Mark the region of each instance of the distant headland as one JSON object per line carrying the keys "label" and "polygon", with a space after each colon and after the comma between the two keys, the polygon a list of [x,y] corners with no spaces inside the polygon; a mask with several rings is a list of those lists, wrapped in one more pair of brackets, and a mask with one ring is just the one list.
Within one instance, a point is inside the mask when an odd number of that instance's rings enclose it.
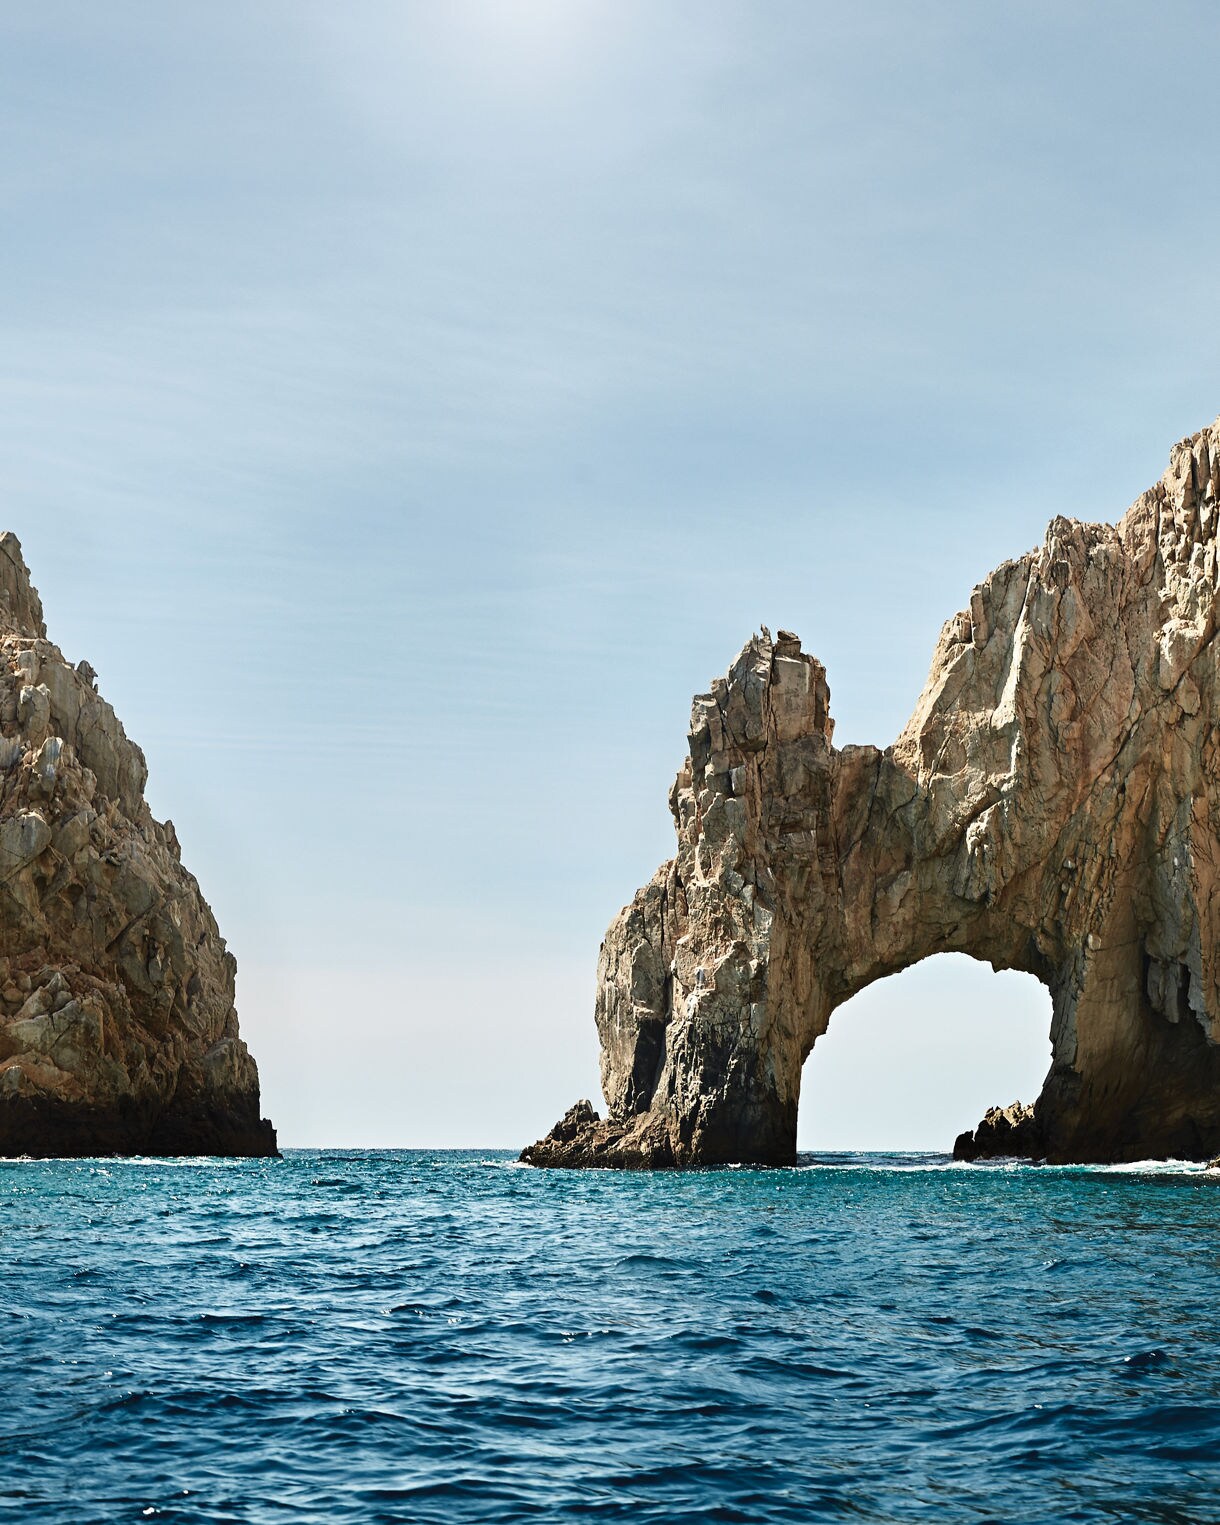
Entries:
{"label": "distant headland", "polygon": [[1204,1158],[1220,1153],[1220,685],[1217,644],[1220,422],[1175,445],[1166,474],[1113,526],[1053,518],[1041,547],[991,573],[942,629],[923,694],[894,745],[833,747],[826,672],[790,632],[754,635],[723,678],[694,700],[687,758],[670,794],[679,850],[611,924],[601,951],[595,1012],[608,1119],[582,1102],[522,1158],[537,1165],[645,1167],[793,1161],[801,1067],[836,1008],[870,983],[938,952],[955,951],[1037,976],[1052,993],[1052,1065],[1035,1106],[996,1109],[955,1144],[959,1158],[1010,1154],[1059,1162],[1116,1162],[1152,1157]]}
{"label": "distant headland", "polygon": [[234,999],[235,965],[195,879],[182,865],[173,824],[155,822],[143,797],[147,774],[143,753],[126,736],[87,662],[73,668],[46,636],[42,610],[15,535],[0,535],[0,1008],[0,1155],[190,1154],[275,1155],[276,1131],[260,1114],[258,1070],[238,1032]]}

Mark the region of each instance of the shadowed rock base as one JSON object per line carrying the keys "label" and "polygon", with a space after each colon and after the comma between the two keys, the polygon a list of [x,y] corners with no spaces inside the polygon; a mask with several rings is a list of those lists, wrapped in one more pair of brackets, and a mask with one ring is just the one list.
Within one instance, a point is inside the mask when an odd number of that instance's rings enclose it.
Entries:
{"label": "shadowed rock base", "polygon": [[0,1103],[0,1157],[71,1158],[102,1156],[186,1156],[279,1157],[275,1128],[250,1108],[247,1098],[238,1096],[224,1103],[212,1098],[164,1110],[130,1101],[106,1108],[66,1104],[47,1098],[22,1098]]}
{"label": "shadowed rock base", "polygon": [[705,1132],[700,1139],[700,1150],[697,1160],[680,1143],[677,1148],[662,1121],[647,1115],[624,1122],[601,1118],[586,1099],[574,1105],[545,1138],[525,1149],[519,1158],[525,1163],[556,1168],[671,1169],[697,1164],[702,1167],[738,1163],[766,1166],[792,1165],[795,1161],[795,1114],[772,1135],[752,1136],[748,1154],[740,1148],[741,1132],[726,1132],[718,1143]]}
{"label": "shadowed rock base", "polygon": [[608,1117],[579,1106],[522,1158],[541,1165],[660,1167],[793,1162],[802,1064],[839,1006],[870,984],[934,954],[954,951],[1036,976],[1052,994],[1051,1068],[1034,1107],[995,1109],[955,1146],[960,1159],[1017,1155],[1064,1163],[1220,1155],[1220,642],[1220,425],[1180,442],[1163,477],[1113,526],[1054,518],[1040,547],[992,572],[941,630],[924,693],[894,745],[834,747],[826,672],[791,633],[762,631],[692,708],[688,756],[670,794],[678,851],[610,924],[599,959],[595,1016]]}

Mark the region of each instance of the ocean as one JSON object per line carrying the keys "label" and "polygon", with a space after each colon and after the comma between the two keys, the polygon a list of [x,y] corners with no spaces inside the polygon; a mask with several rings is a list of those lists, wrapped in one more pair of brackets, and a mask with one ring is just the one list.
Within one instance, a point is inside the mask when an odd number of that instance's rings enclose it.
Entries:
{"label": "ocean", "polygon": [[282,1161],[90,1161],[1,1163],[0,1512],[24,1521],[295,1522],[744,1522],[1207,1522],[1220,1520],[1220,1179],[1187,1165],[1100,1169],[954,1165],[938,1155],[840,1155],[803,1158],[797,1168],[644,1175],[532,1171],[497,1153],[290,1151]]}

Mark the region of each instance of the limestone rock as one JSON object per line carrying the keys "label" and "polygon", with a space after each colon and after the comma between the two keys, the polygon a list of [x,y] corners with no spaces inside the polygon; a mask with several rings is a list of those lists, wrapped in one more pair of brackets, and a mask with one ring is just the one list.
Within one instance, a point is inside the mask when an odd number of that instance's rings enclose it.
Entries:
{"label": "limestone rock", "polygon": [[257,1067],[238,1035],[234,996],[235,963],[193,876],[181,864],[173,826],[155,822],[144,800],[145,760],[96,688],[92,667],[72,667],[48,638],[17,538],[0,535],[0,1155],[76,1155],[113,1153],[274,1155],[275,1131],[260,1115]]}
{"label": "limestone rock", "polygon": [[1217,643],[1220,422],[1175,446],[1167,474],[1113,526],[1054,518],[1040,547],[992,572],[943,627],[915,714],[891,747],[833,746],[826,673],[789,632],[753,636],[725,676],[693,701],[688,756],[670,794],[678,851],[613,921],[600,952],[596,1013],[607,1120],[568,1116],[569,1131],[526,1152],[537,1163],[667,1165],[792,1161],[802,1063],[838,1006],[869,984],[937,952],[956,951],[1037,976],[1052,993],[1052,1066],[1032,1112],[993,1109],[960,1150],[1033,1154],[1055,1161],[1114,1161],[1166,1155],[1203,1159],[1220,1152],[1220,656]]}

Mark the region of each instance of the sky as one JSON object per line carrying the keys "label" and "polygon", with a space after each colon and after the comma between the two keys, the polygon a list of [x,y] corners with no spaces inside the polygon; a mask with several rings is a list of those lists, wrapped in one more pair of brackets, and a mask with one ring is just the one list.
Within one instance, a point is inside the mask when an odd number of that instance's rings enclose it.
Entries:
{"label": "sky", "polygon": [[[597,948],[609,919],[674,847],[665,796],[684,751],[689,705],[760,624],[794,629],[828,667],[837,742],[892,741],[918,697],[939,627],[994,565],[1037,544],[1053,514],[1112,521],[1163,470],[1171,444],[1220,413],[1214,322],[1220,209],[1213,187],[1220,123],[1205,84],[1220,38],[1220,12],[1208,4],[728,4],[715,0],[367,0],[42,4],[0,16],[0,524],[21,537],[55,639],[73,661],[84,657],[150,764],[149,804],[170,818],[237,959],[241,1028],[260,1064],[265,1105],[287,1146],[521,1147],[599,1083],[592,1011]],[[945,956],[871,988],[839,1011],[806,1068],[802,1147],[944,1147],[990,1104],[1035,1095],[1048,1061],[1049,998],[1028,978]]]}

